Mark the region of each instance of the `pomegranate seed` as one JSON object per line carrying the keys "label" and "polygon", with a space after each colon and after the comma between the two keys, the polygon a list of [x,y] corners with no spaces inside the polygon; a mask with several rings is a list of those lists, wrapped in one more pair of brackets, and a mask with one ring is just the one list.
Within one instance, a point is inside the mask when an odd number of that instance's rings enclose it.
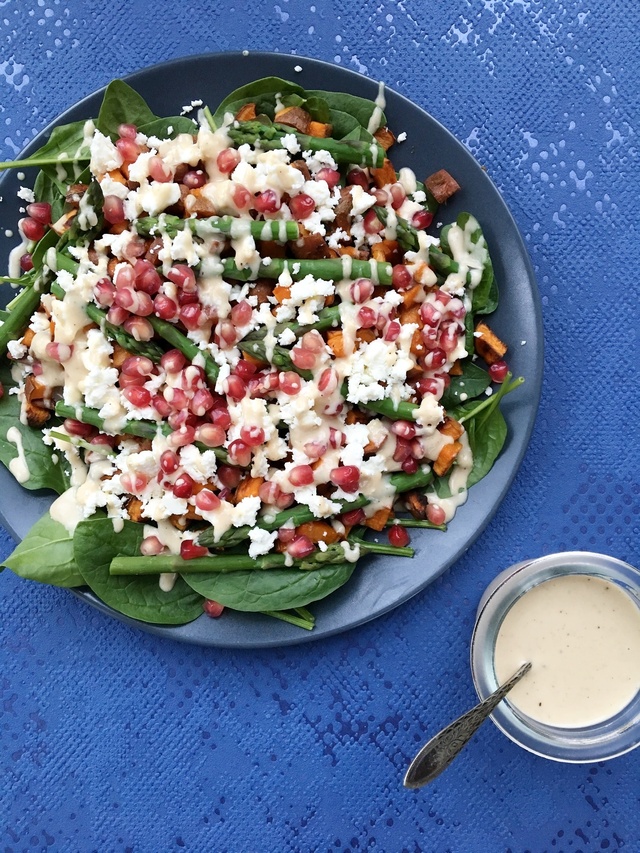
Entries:
{"label": "pomegranate seed", "polygon": [[390,189],[391,201],[391,205],[394,210],[398,210],[402,205],[406,198],[406,194],[402,185],[398,183],[394,183]]}
{"label": "pomegranate seed", "polygon": [[213,424],[206,423],[196,427],[195,439],[208,447],[218,447],[223,445],[227,435],[223,429]]}
{"label": "pomegranate seed", "polygon": [[281,527],[278,531],[278,540],[286,544],[292,542],[296,536],[295,527]]}
{"label": "pomegranate seed", "polygon": [[411,220],[411,224],[415,229],[422,230],[428,228],[432,224],[433,218],[433,214],[427,210],[416,211]]}
{"label": "pomegranate seed", "polygon": [[166,418],[171,412],[171,407],[169,403],[162,397],[158,395],[152,397],[151,404],[161,417]]}
{"label": "pomegranate seed", "polygon": [[397,264],[392,268],[392,284],[395,289],[399,291],[405,290],[412,286],[413,282],[413,278],[409,270],[405,265]]}
{"label": "pomegranate seed", "polygon": [[196,430],[194,426],[192,426],[185,422],[182,424],[168,436],[168,443],[173,447],[183,447],[194,443]]}
{"label": "pomegranate seed", "polygon": [[385,332],[384,339],[387,342],[395,342],[398,338],[400,334],[401,330],[401,325],[398,320],[393,320],[389,322]]}
{"label": "pomegranate seed", "polygon": [[168,270],[166,277],[182,290],[186,292],[192,293],[197,291],[197,284],[194,270],[186,264],[176,264]]}
{"label": "pomegranate seed", "polygon": [[384,230],[384,224],[379,220],[376,212],[374,209],[370,209],[363,215],[363,226],[366,233],[370,235],[378,234]]}
{"label": "pomegranate seed", "polygon": [[163,393],[164,398],[172,407],[176,411],[185,411],[188,405],[188,398],[184,391],[178,388],[172,387],[165,387],[162,393]]}
{"label": "pomegranate seed", "polygon": [[134,274],[137,289],[151,295],[157,294],[162,284],[162,279],[151,262],[144,259],[137,259],[134,266]]}
{"label": "pomegranate seed", "polygon": [[127,263],[118,265],[114,280],[114,282],[116,289],[129,288],[133,288],[135,283],[135,275],[133,267]]}
{"label": "pomegranate seed", "polygon": [[417,382],[416,387],[420,395],[424,397],[429,394],[433,395],[439,400],[444,391],[444,385],[434,378],[424,378]]}
{"label": "pomegranate seed", "polygon": [[180,551],[180,557],[185,560],[189,560],[209,556],[209,552],[207,548],[199,545],[192,539],[186,539],[181,542]]}
{"label": "pomegranate seed", "polygon": [[416,438],[411,441],[411,450],[412,456],[417,460],[422,460],[425,456],[425,449],[422,442],[419,438]]}
{"label": "pomegranate seed", "polygon": [[211,408],[213,404],[213,398],[210,392],[206,389],[197,389],[189,405],[190,410],[195,416],[200,418],[204,417]]}
{"label": "pomegranate seed", "polygon": [[391,545],[395,547],[405,547],[409,544],[410,540],[409,534],[405,528],[398,524],[393,524],[388,531],[388,538]]}
{"label": "pomegranate seed", "polygon": [[239,210],[243,210],[248,208],[253,197],[249,190],[241,185],[236,185],[233,191],[233,202],[238,209]]}
{"label": "pomegranate seed", "polygon": [[292,505],[295,501],[295,497],[293,493],[282,493],[278,498],[276,502],[276,506],[280,509],[285,509]]}
{"label": "pomegranate seed", "polygon": [[116,291],[114,286],[108,278],[102,278],[94,285],[93,294],[96,303],[102,307],[110,307],[113,303]]}
{"label": "pomegranate seed", "polygon": [[453,297],[447,292],[441,289],[438,289],[435,294],[435,297],[438,302],[440,302],[443,307],[447,306],[451,302]]}
{"label": "pomegranate seed", "polygon": [[161,468],[164,473],[169,474],[175,473],[179,466],[179,460],[177,455],[173,450],[167,449],[161,454],[159,462]]}
{"label": "pomegranate seed", "polygon": [[34,202],[26,205],[26,212],[28,217],[45,226],[51,224],[51,204],[44,202]]}
{"label": "pomegranate seed", "polygon": [[137,128],[135,125],[127,123],[123,123],[118,126],[118,132],[119,136],[123,139],[128,139],[135,140],[137,133]]}
{"label": "pomegranate seed", "polygon": [[330,475],[331,482],[336,486],[346,492],[356,492],[359,486],[360,470],[355,466],[341,466],[331,470]]}
{"label": "pomegranate seed", "polygon": [[59,363],[66,363],[72,357],[74,346],[55,342],[51,342],[46,344],[45,350],[46,354],[50,359]]}
{"label": "pomegranate seed", "polygon": [[197,304],[193,303],[182,306],[179,311],[179,318],[183,325],[189,330],[193,331],[199,329],[202,312],[200,306]]}
{"label": "pomegranate seed", "polygon": [[310,465],[298,465],[289,470],[288,478],[292,485],[296,487],[311,485],[314,481],[314,472]]}
{"label": "pomegranate seed", "polygon": [[330,429],[330,436],[329,443],[332,448],[337,449],[346,446],[346,434],[332,427]]}
{"label": "pomegranate seed", "polygon": [[205,488],[196,494],[195,499],[195,506],[202,511],[210,512],[219,508],[221,504],[219,497],[209,489]]}
{"label": "pomegranate seed", "polygon": [[236,439],[229,444],[228,449],[229,460],[241,466],[245,467],[249,465],[251,461],[252,453],[251,449],[242,439]]}
{"label": "pomegranate seed", "polygon": [[241,429],[241,438],[248,447],[255,447],[261,445],[265,439],[265,432],[263,428],[256,426],[243,426]]}
{"label": "pomegranate seed", "polygon": [[238,151],[232,148],[225,148],[217,155],[216,163],[218,170],[224,174],[229,174],[233,172],[236,167],[241,161],[241,157]]}
{"label": "pomegranate seed", "polygon": [[386,190],[379,188],[373,188],[372,193],[375,197],[377,205],[381,206],[385,206],[389,201],[390,197]]}
{"label": "pomegranate seed", "polygon": [[302,193],[290,199],[289,206],[293,218],[299,220],[307,218],[315,209],[315,202],[313,198],[307,194]]}
{"label": "pomegranate seed", "polygon": [[237,364],[232,371],[244,380],[247,380],[253,376],[257,371],[257,365],[249,361],[242,359]]}
{"label": "pomegranate seed", "polygon": [[304,349],[314,353],[315,354],[319,354],[325,351],[326,347],[325,343],[319,332],[315,330],[311,330],[303,335],[300,341],[300,346]]}
{"label": "pomegranate seed", "polygon": [[421,339],[424,346],[427,350],[433,350],[438,348],[439,335],[436,327],[425,326],[421,332]]}
{"label": "pomegranate seed", "polygon": [[439,345],[442,350],[449,355],[455,350],[458,344],[460,336],[460,333],[458,329],[454,327],[449,327],[439,336]]}
{"label": "pomegranate seed", "polygon": [[298,535],[287,546],[287,553],[295,559],[303,559],[315,551],[316,547],[309,537],[302,535]]}
{"label": "pomegranate seed", "polygon": [[412,440],[416,435],[416,428],[414,424],[408,421],[399,420],[394,422],[391,427],[391,432],[396,435],[406,440]]}
{"label": "pomegranate seed", "polygon": [[358,508],[345,513],[341,516],[341,520],[344,525],[348,527],[353,527],[362,524],[366,517],[364,509]]}
{"label": "pomegranate seed", "polygon": [[153,363],[149,358],[142,356],[130,356],[125,359],[120,368],[122,373],[133,376],[139,376],[148,377],[153,373],[154,367]]}
{"label": "pomegranate seed", "polygon": [[321,394],[329,396],[335,392],[338,386],[338,374],[333,368],[326,368],[321,374],[318,383],[318,389]]}
{"label": "pomegranate seed", "polygon": [[250,323],[253,315],[253,307],[245,300],[235,304],[231,311],[231,320],[234,325],[239,326],[244,326]]}
{"label": "pomegranate seed", "polygon": [[30,253],[24,253],[20,258],[20,267],[24,272],[28,272],[32,270],[34,266],[32,256]]}
{"label": "pomegranate seed", "polygon": [[253,202],[255,210],[260,213],[275,213],[281,208],[281,202],[274,190],[269,189],[260,193],[255,197]]}
{"label": "pomegranate seed", "polygon": [[411,446],[410,442],[397,436],[393,457],[394,461],[402,463],[411,455]]}
{"label": "pomegranate seed", "polygon": [[307,457],[311,459],[319,459],[325,454],[328,448],[328,443],[317,440],[313,440],[304,444],[303,449]]}
{"label": "pomegranate seed", "polygon": [[153,301],[153,309],[156,316],[163,320],[174,320],[177,318],[179,310],[178,303],[165,294],[160,292]]}
{"label": "pomegranate seed", "polygon": [[362,169],[354,168],[347,173],[346,180],[347,185],[356,185],[360,186],[365,190],[369,190],[369,181],[367,175]]}
{"label": "pomegranate seed", "polygon": [[164,183],[172,181],[172,173],[161,158],[157,156],[152,156],[148,162],[148,169],[149,175],[153,181],[160,183]]}
{"label": "pomegranate seed", "polygon": [[212,600],[207,599],[203,604],[203,610],[206,614],[212,618],[217,618],[221,616],[224,611],[224,606],[221,604]]}
{"label": "pomegranate seed", "polygon": [[193,493],[194,486],[195,484],[193,479],[185,472],[184,472],[178,476],[173,484],[172,491],[175,497],[186,499],[190,497]]}
{"label": "pomegranate seed", "polygon": [[140,546],[140,553],[144,556],[153,556],[161,554],[164,550],[164,546],[160,541],[157,536],[151,535],[153,536],[148,536],[143,539]]}
{"label": "pomegranate seed", "polygon": [[146,244],[145,239],[139,236],[131,238],[123,252],[123,253],[127,260],[133,261],[137,258],[142,257],[146,252]]}
{"label": "pomegranate seed", "polygon": [[358,310],[357,317],[358,327],[365,329],[372,328],[376,326],[378,318],[377,312],[368,307],[363,307]]}
{"label": "pomegranate seed", "polygon": [[86,438],[93,434],[95,430],[93,426],[81,422],[77,420],[68,418],[64,420],[63,425],[65,432],[70,435]]}
{"label": "pomegranate seed", "polygon": [[446,514],[443,508],[435,504],[429,504],[426,511],[427,519],[432,523],[438,525],[445,524]]}
{"label": "pomegranate seed", "polygon": [[409,474],[413,474],[417,472],[419,466],[417,460],[411,456],[408,456],[402,463],[401,467],[403,472]]}
{"label": "pomegranate seed", "polygon": [[290,396],[297,394],[300,390],[302,385],[302,379],[295,373],[291,371],[287,371],[279,374],[279,387],[282,392]]}
{"label": "pomegranate seed", "polygon": [[216,330],[216,334],[220,340],[220,346],[223,348],[233,347],[238,338],[236,329],[233,323],[229,320],[224,320],[219,322]]}
{"label": "pomegranate seed", "polygon": [[459,320],[463,320],[466,315],[466,309],[462,300],[457,298],[453,298],[447,305],[447,313]]}
{"label": "pomegranate seed", "polygon": [[489,374],[493,382],[500,384],[503,383],[506,378],[509,371],[507,363],[501,360],[496,362],[489,367]]}
{"label": "pomegranate seed", "polygon": [[295,346],[290,353],[293,364],[300,370],[311,370],[316,367],[317,355],[313,352],[300,346]]}
{"label": "pomegranate seed", "polygon": [[221,465],[218,469],[218,478],[224,487],[228,489],[235,489],[244,475],[239,468],[232,468],[231,465]]}
{"label": "pomegranate seed", "polygon": [[246,384],[241,377],[233,374],[232,374],[223,381],[225,392],[230,398],[236,402],[238,402],[246,396],[247,390]]}
{"label": "pomegranate seed", "polygon": [[149,390],[143,387],[137,386],[131,386],[126,388],[122,392],[123,396],[136,408],[144,408],[150,405],[151,401],[151,394]]}
{"label": "pomegranate seed", "polygon": [[315,181],[325,181],[331,190],[339,183],[340,177],[340,173],[336,170],[326,167],[321,168],[315,176]]}
{"label": "pomegranate seed", "polygon": [[197,189],[203,187],[207,181],[207,175],[201,170],[189,170],[184,176],[182,182],[188,189]]}
{"label": "pomegranate seed", "polygon": [[436,327],[442,318],[442,313],[433,302],[425,301],[420,307],[420,317],[423,323],[431,327]]}
{"label": "pomegranate seed", "polygon": [[154,330],[150,322],[143,317],[133,316],[125,320],[123,324],[125,331],[131,335],[136,341],[150,341],[154,335]]}
{"label": "pomegranate seed", "polygon": [[144,491],[149,482],[148,477],[139,472],[127,472],[120,475],[120,483],[125,491],[130,494],[138,494]]}
{"label": "pomegranate seed", "polygon": [[278,484],[273,481],[265,481],[260,485],[258,493],[259,498],[264,504],[271,505],[276,504],[277,500],[280,496],[282,492]]}
{"label": "pomegranate seed", "polygon": [[212,424],[226,431],[231,426],[231,416],[226,406],[217,406],[210,411],[209,416]]}
{"label": "pomegranate seed", "polygon": [[369,279],[361,278],[353,282],[350,287],[350,294],[351,298],[354,303],[363,303],[367,301],[372,297],[374,290],[374,285]]}
{"label": "pomegranate seed", "polygon": [[122,158],[125,163],[132,163],[136,161],[141,151],[140,147],[132,138],[122,138],[122,137],[116,141],[116,147]]}
{"label": "pomegranate seed", "polygon": [[130,376],[126,374],[120,374],[118,381],[121,389],[135,386],[142,387],[146,381],[146,377],[136,376]]}
{"label": "pomegranate seed", "polygon": [[426,370],[433,370],[442,367],[447,361],[446,353],[442,349],[438,348],[428,353],[424,358],[424,365]]}
{"label": "pomegranate seed", "polygon": [[24,236],[28,240],[37,242],[43,237],[46,232],[46,226],[32,218],[28,217],[20,221],[20,227]]}

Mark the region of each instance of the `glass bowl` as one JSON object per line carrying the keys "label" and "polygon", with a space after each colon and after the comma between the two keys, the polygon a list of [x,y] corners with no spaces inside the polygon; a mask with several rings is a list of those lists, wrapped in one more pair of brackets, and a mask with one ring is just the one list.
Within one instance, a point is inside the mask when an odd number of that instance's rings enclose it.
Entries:
{"label": "glass bowl", "polygon": [[[485,699],[499,686],[494,669],[494,649],[500,626],[510,607],[527,591],[544,581],[569,574],[583,574],[611,582],[626,592],[640,609],[640,571],[627,563],[608,556],[589,552],[574,551],[555,554],[519,563],[507,569],[495,578],[485,591],[479,605],[471,643],[471,668],[475,687],[480,699]],[[540,722],[523,713],[506,699],[499,704],[491,716],[497,727],[513,741],[534,754],[559,762],[582,763],[606,760],[623,754],[640,745],[640,688],[625,708],[603,722],[579,728],[557,727]]]}

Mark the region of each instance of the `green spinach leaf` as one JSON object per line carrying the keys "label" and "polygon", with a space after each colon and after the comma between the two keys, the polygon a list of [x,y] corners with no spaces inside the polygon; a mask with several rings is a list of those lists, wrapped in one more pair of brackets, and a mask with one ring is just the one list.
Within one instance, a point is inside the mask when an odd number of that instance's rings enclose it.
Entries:
{"label": "green spinach leaf", "polygon": [[[457,376],[451,375],[449,385],[446,389],[440,401],[441,405],[448,410],[466,400],[470,400],[477,397],[484,392],[491,382],[488,372],[467,359],[461,361],[462,374]],[[465,395],[462,400],[461,395]]]}
{"label": "green spinach leaf", "polygon": [[4,561],[3,565],[9,568],[16,574],[23,578],[62,587],[74,587],[84,585],[84,580],[76,565],[74,557],[73,538],[64,527],[47,513],[35,523],[25,538]]}
{"label": "green spinach leaf", "polygon": [[139,131],[147,136],[154,136],[162,139],[173,138],[182,133],[194,134],[197,131],[198,127],[194,120],[185,116],[176,116],[167,118],[157,118],[138,127]]}
{"label": "green spinach leaf", "polygon": [[[376,108],[375,102],[352,94],[339,92],[327,92],[320,90],[308,90],[307,97],[317,96],[325,100],[331,110],[349,115],[355,119],[362,128],[367,129],[370,120]],[[379,125],[381,127],[386,124],[386,116],[382,112]]]}
{"label": "green spinach leaf", "polygon": [[156,117],[141,96],[123,80],[116,79],[107,86],[96,124],[97,130],[115,140],[119,137],[118,128],[122,123],[131,124],[140,127],[154,121]]}
{"label": "green spinach leaf", "polygon": [[236,610],[256,612],[294,609],[325,597],[346,583],[353,573],[356,563],[344,563],[306,571],[298,569],[276,569],[184,576],[187,583],[195,590],[207,598]]}
{"label": "green spinach leaf", "polygon": [[144,534],[143,525],[125,521],[123,529],[116,534],[111,520],[104,517],[94,517],[81,522],[77,527],[74,536],[74,552],[76,563],[86,583],[101,600],[122,614],[146,622],[158,624],[182,624],[195,620],[202,612],[202,598],[191,589],[182,579],[178,578],[172,590],[166,593],[159,588],[158,577],[117,577],[109,575],[109,564],[116,555],[137,556]]}
{"label": "green spinach leaf", "polygon": [[302,87],[277,77],[267,77],[245,85],[233,91],[220,103],[213,116],[215,123],[218,127],[222,124],[225,112],[231,112],[234,116],[243,104],[253,102],[257,104],[257,113],[264,112],[272,119],[274,112],[275,96],[279,94],[281,99],[292,95],[297,95],[304,99],[308,95]]}

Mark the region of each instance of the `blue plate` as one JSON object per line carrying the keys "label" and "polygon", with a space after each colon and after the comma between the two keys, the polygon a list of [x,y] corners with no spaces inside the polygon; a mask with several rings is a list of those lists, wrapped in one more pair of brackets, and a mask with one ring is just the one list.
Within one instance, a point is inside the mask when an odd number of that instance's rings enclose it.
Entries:
{"label": "blue plate", "polygon": [[[80,598],[111,616],[157,635],[195,644],[224,647],[270,647],[307,642],[342,632],[380,616],[414,596],[447,569],[467,550],[491,519],[512,482],[526,450],[535,419],[542,384],[543,342],[540,302],[531,264],[514,220],[491,180],[465,147],[431,116],[402,96],[386,88],[386,113],[390,127],[397,133],[406,131],[407,141],[394,147],[392,156],[395,167],[409,166],[420,179],[444,167],[453,174],[462,188],[440,213],[439,218],[450,223],[462,210],[475,214],[481,224],[490,249],[500,293],[500,306],[490,320],[492,328],[511,345],[508,358],[513,374],[525,376],[526,383],[502,403],[509,433],[503,452],[488,476],[470,490],[468,502],[459,509],[447,532],[416,530],[411,533],[417,556],[412,560],[381,556],[362,559],[348,584],[324,600],[311,605],[317,621],[311,633],[264,616],[227,611],[216,621],[204,615],[188,625],[173,627],[149,625],[118,614],[85,589],[72,591]],[[215,108],[230,91],[259,77],[276,76],[293,80],[306,88],[348,92],[375,100],[379,84],[358,74],[321,61],[267,53],[231,53],[191,57],[157,65],[124,78],[144,97],[156,115],[174,115],[196,98]],[[52,502],[52,496],[25,491],[0,465],[1,517],[16,539],[21,539]],[[35,173],[20,181],[15,173],[7,173],[0,183],[0,196],[5,197],[0,212],[2,229],[16,230],[21,202],[15,197],[20,184],[32,185]],[[27,147],[24,156],[42,146],[54,126],[96,116],[104,92],[100,90],[66,111]],[[2,250],[5,255],[15,242],[3,237]]]}

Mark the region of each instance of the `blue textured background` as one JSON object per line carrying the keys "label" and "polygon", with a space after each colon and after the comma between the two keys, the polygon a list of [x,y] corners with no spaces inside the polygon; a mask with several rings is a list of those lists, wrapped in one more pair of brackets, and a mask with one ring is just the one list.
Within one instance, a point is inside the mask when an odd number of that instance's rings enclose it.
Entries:
{"label": "blue textured background", "polygon": [[[280,651],[232,652],[181,646],[132,630],[92,610],[67,593],[18,580],[9,571],[0,575],[0,836],[2,853],[22,851],[332,851],[345,850],[486,852],[640,850],[640,750],[602,765],[562,766],[528,755],[488,724],[446,774],[420,793],[401,789],[403,768],[423,739],[475,701],[468,666],[468,645],[477,602],[485,585],[500,569],[519,559],[565,549],[599,550],[640,565],[637,409],[638,369],[638,119],[640,6],[634,1],[524,0],[361,2],[246,2],[137,0],[0,0],[0,159],[8,159],[65,107],[117,76],[169,58],[210,51],[258,49],[315,56],[385,81],[439,118],[487,168],[520,225],[535,267],[542,298],[546,341],[546,374],[541,408],[529,451],[515,483],[489,528],[460,562],[414,600],[373,623],[335,639]],[[0,543],[3,554],[12,547],[5,534]]]}

